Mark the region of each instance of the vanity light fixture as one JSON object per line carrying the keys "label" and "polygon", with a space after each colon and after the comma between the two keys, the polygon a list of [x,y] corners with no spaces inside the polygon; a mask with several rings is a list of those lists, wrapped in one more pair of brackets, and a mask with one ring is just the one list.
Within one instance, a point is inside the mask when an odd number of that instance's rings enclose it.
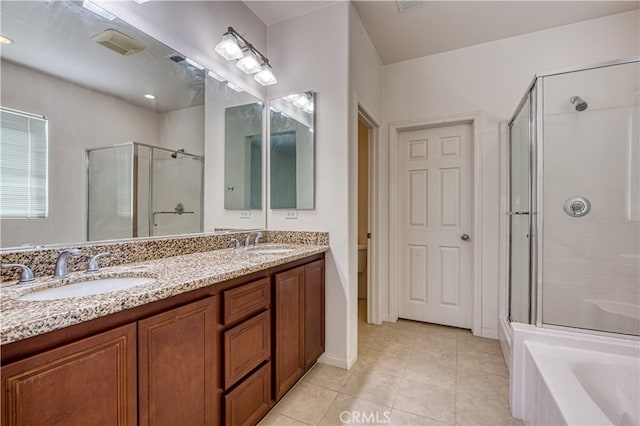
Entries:
{"label": "vanity light fixture", "polygon": [[268,59],[243,37],[231,27],[228,27],[227,32],[223,33],[222,41],[216,46],[215,51],[229,61],[238,59],[237,67],[247,74],[255,74],[254,79],[260,84],[264,86],[276,84],[277,80],[274,75]]}
{"label": "vanity light fixture", "polygon": [[82,4],[83,7],[88,10],[110,21],[113,21],[116,17],[116,16],[110,13],[101,7],[89,0],[84,0]]}
{"label": "vanity light fixture", "polygon": [[14,41],[10,38],[3,35],[0,35],[0,44],[7,45],[15,44],[14,43]]}
{"label": "vanity light fixture", "polygon": [[215,51],[226,59],[229,60],[233,60],[238,59],[243,57],[243,53],[242,50],[238,44],[236,38],[230,33],[225,33],[223,36],[222,41],[216,46]]}
{"label": "vanity light fixture", "polygon": [[261,66],[257,59],[256,55],[250,50],[246,50],[243,55],[243,57],[239,59],[236,65],[238,68],[247,74],[252,74],[256,73],[261,70]]}
{"label": "vanity light fixture", "polygon": [[272,85],[277,83],[277,79],[273,73],[270,65],[264,64],[259,72],[257,72],[254,78],[257,82],[264,86]]}

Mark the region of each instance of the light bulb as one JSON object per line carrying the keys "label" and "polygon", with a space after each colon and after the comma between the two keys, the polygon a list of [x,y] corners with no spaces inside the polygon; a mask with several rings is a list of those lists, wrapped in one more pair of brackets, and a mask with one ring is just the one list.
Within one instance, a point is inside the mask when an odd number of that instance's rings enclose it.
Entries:
{"label": "light bulb", "polygon": [[241,58],[243,55],[242,49],[239,46],[236,39],[233,35],[226,33],[228,34],[223,35],[222,41],[216,46],[215,51],[226,59],[229,60],[233,60]]}
{"label": "light bulb", "polygon": [[302,108],[304,112],[311,113],[313,113],[314,109],[313,101],[312,103],[311,101],[308,103]]}
{"label": "light bulb", "polygon": [[273,73],[271,68],[268,64],[263,64],[260,71],[255,74],[254,79],[263,86],[267,86],[272,85],[277,83],[277,79]]}
{"label": "light bulb", "polygon": [[309,103],[309,101],[305,93],[299,95],[298,96],[296,99],[294,99],[293,103],[296,107],[303,108]]}
{"label": "light bulb", "polygon": [[261,68],[256,56],[251,50],[244,51],[244,56],[237,62],[236,66],[241,70],[247,74],[253,74],[259,72]]}

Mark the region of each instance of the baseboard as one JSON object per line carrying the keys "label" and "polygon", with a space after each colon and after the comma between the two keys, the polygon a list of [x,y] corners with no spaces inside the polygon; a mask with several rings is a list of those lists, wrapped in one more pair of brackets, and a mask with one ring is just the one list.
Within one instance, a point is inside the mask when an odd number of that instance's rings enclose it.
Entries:
{"label": "baseboard", "polygon": [[319,363],[325,364],[344,369],[350,369],[356,361],[357,357],[353,357],[348,360],[343,357],[340,357],[334,354],[323,353],[318,360]]}

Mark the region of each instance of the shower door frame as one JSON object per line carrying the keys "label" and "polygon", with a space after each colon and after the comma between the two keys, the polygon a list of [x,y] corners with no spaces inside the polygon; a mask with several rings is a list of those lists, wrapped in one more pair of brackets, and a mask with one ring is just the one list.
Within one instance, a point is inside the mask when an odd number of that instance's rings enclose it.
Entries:
{"label": "shower door frame", "polygon": [[[536,74],[525,92],[513,115],[508,122],[509,129],[530,95],[532,100],[530,115],[530,172],[529,176],[530,184],[530,215],[530,274],[531,314],[529,323],[537,327],[613,337],[640,340],[640,336],[636,336],[627,334],[544,323],[542,310],[543,284],[543,241],[538,241],[543,233],[544,222],[543,207],[543,191],[544,165],[543,161],[544,149],[544,78],[553,76],[597,69],[640,62],[640,57],[629,57],[616,60],[602,62],[590,65],[575,66],[564,69]],[[507,286],[508,296],[508,301],[510,304],[511,290],[510,279],[508,278]],[[509,133],[508,148],[508,154],[510,159],[511,138]],[[508,204],[510,207],[510,187],[508,182],[507,189],[509,198]],[[510,269],[510,242],[507,254]],[[509,305],[507,321],[511,322]],[[507,231],[510,239],[511,231],[509,224]],[[511,173],[511,164],[509,160],[509,177]]]}
{"label": "shower door frame", "polygon": [[[529,206],[528,212],[529,242],[528,281],[529,305],[528,324],[535,324],[540,316],[538,308],[542,304],[538,304],[537,266],[538,262],[536,225],[535,221],[537,217],[536,201],[539,197],[535,189],[539,186],[532,172],[540,163],[536,155],[537,149],[537,136],[540,131],[540,116],[538,112],[538,105],[542,105],[539,94],[543,92],[539,89],[537,76],[530,84],[507,125],[509,130],[508,134],[507,155],[509,159],[508,164],[507,194],[509,195],[506,215],[514,214],[510,211],[511,205],[511,179],[512,175],[511,158],[512,141],[511,136],[511,129],[514,122],[525,105],[529,102],[528,132],[529,162],[528,185]],[[511,323],[511,255],[512,251],[511,236],[511,220],[507,220],[507,232],[509,236],[507,243],[508,247],[507,254],[508,260],[507,281],[507,300],[508,306],[507,319]]]}
{"label": "shower door frame", "polygon": [[[139,238],[137,229],[138,227],[138,165],[138,148],[142,146],[150,149],[149,164],[149,196],[148,205],[149,235],[141,238],[154,237],[153,232],[153,213],[152,209],[153,201],[153,167],[154,151],[155,149],[171,152],[176,152],[176,150],[147,144],[135,141],[129,141],[123,143],[88,149],[85,150],[85,176],[87,183],[86,187],[87,194],[85,202],[86,218],[86,232],[88,242],[89,218],[88,212],[89,210],[89,166],[90,168],[89,153],[92,151],[102,150],[127,146],[131,146],[132,152],[132,184],[133,186],[131,194],[132,216],[132,234],[131,238]],[[186,152],[179,152],[180,155],[188,156],[202,161],[202,167],[200,175],[200,230],[196,233],[202,233],[204,229],[204,179],[205,161],[204,157]]]}

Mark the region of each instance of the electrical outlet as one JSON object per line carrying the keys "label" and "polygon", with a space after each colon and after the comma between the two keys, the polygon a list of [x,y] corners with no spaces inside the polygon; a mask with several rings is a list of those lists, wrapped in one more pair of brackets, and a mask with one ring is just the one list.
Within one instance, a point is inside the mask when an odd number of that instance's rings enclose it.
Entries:
{"label": "electrical outlet", "polygon": [[240,214],[240,218],[243,219],[249,219],[251,215],[250,212],[251,211],[241,211]]}
{"label": "electrical outlet", "polygon": [[294,210],[295,211],[287,211],[285,215],[285,219],[298,219],[298,212]]}

